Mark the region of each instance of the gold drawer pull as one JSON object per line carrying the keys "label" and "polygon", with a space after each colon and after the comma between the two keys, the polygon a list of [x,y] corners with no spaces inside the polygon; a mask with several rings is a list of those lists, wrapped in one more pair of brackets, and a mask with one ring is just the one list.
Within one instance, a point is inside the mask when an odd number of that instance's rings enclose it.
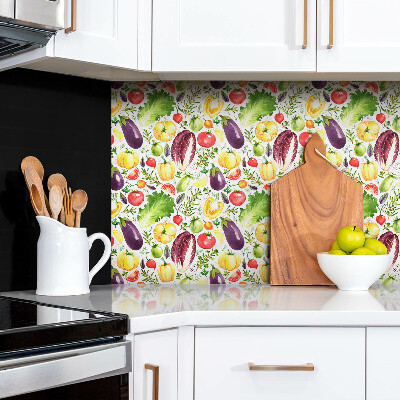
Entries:
{"label": "gold drawer pull", "polygon": [[312,363],[308,363],[304,365],[259,365],[251,363],[249,363],[249,370],[253,371],[257,370],[262,371],[314,371],[314,366]]}
{"label": "gold drawer pull", "polygon": [[71,26],[65,29],[65,33],[69,33],[74,32],[76,31],[77,23],[77,0],[71,0]]}
{"label": "gold drawer pull", "polygon": [[307,5],[308,1],[306,0],[304,0],[304,17],[303,38],[303,42],[302,49],[306,49],[307,47],[307,31],[308,25],[307,21],[308,17],[308,7]]}
{"label": "gold drawer pull", "polygon": [[150,370],[153,372],[153,377],[152,396],[152,400],[158,400],[159,396],[159,366],[158,366],[151,364],[146,363],[145,365],[145,369]]}
{"label": "gold drawer pull", "polygon": [[333,0],[330,0],[329,13],[329,44],[327,45],[327,49],[329,49],[333,48],[333,11],[334,13],[333,6]]}

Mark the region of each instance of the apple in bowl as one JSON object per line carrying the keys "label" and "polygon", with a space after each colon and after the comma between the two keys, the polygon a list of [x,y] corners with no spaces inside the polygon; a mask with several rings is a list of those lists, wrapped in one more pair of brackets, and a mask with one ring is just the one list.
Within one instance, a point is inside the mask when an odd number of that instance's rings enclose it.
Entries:
{"label": "apple in bowl", "polygon": [[387,269],[390,263],[390,255],[387,254],[386,246],[377,239],[370,238],[366,238],[364,233],[361,229],[354,227],[344,227],[339,231],[330,251],[317,254],[317,258],[320,268],[331,281],[341,290],[367,290]]}

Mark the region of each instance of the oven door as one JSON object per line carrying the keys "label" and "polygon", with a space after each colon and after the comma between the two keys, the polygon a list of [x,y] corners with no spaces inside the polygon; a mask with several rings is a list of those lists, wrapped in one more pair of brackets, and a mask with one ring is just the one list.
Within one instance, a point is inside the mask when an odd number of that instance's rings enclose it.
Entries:
{"label": "oven door", "polygon": [[[131,371],[132,358],[131,351],[131,342],[125,340],[121,342],[56,352],[4,360],[0,360],[0,398],[7,398],[27,393],[36,392],[67,385],[76,385],[77,390],[91,380],[106,380],[110,377],[116,376],[123,381],[123,375]],[[87,399],[82,395],[76,394],[78,399]],[[48,398],[43,395],[35,398]],[[29,396],[24,396],[23,399],[29,399]]]}

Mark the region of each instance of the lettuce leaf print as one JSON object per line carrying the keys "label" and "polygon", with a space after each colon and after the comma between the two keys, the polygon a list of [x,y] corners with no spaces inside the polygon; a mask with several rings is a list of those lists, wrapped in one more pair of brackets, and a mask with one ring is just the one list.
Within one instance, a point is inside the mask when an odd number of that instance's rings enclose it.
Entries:
{"label": "lettuce leaf print", "polygon": [[347,126],[354,124],[369,115],[373,115],[377,109],[378,103],[378,98],[371,93],[365,90],[363,91],[358,90],[350,95],[350,101],[347,106],[342,109],[341,118],[344,125]]}
{"label": "lettuce leaf print", "polygon": [[272,115],[276,108],[276,98],[269,93],[262,91],[256,91],[249,95],[249,100],[245,107],[241,107],[241,111],[239,117],[242,126],[246,127],[256,122],[262,118],[268,115]]}
{"label": "lettuce leaf print", "polygon": [[270,215],[270,196],[264,191],[260,193],[256,192],[254,195],[250,195],[248,199],[248,203],[245,209],[242,209],[238,219],[244,228],[248,228],[256,223],[261,221]]}
{"label": "lettuce leaf print", "polygon": [[174,105],[175,103],[173,97],[167,93],[163,91],[155,91],[147,95],[147,101],[145,105],[139,108],[138,119],[139,123],[143,126],[146,126],[153,123],[157,121],[160,117],[168,115],[174,110]]}
{"label": "lettuce leaf print", "polygon": [[168,195],[162,192],[156,192],[151,195],[147,197],[147,202],[144,208],[140,210],[137,220],[141,227],[146,228],[159,221],[165,217],[169,217],[174,211],[174,200]]}
{"label": "lettuce leaf print", "polygon": [[363,200],[364,218],[373,217],[376,212],[377,212],[378,202],[376,198],[373,195],[368,193],[364,191],[363,196]]}

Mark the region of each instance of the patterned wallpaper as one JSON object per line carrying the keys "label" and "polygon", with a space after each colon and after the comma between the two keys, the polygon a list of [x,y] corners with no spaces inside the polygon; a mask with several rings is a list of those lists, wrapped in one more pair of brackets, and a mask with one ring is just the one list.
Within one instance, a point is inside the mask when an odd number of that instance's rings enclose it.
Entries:
{"label": "patterned wallpaper", "polygon": [[326,144],[328,158],[333,162],[347,167],[350,176],[364,185],[364,229],[367,235],[384,241],[391,255],[391,269],[381,278],[385,283],[399,280],[400,186],[399,158],[400,106],[400,85],[392,82],[271,82],[178,81],[174,82],[148,82],[114,83],[112,87],[111,121],[112,253],[112,283],[197,283],[262,284],[269,280],[270,186],[272,182],[303,163],[304,146],[312,135],[319,134]]}

